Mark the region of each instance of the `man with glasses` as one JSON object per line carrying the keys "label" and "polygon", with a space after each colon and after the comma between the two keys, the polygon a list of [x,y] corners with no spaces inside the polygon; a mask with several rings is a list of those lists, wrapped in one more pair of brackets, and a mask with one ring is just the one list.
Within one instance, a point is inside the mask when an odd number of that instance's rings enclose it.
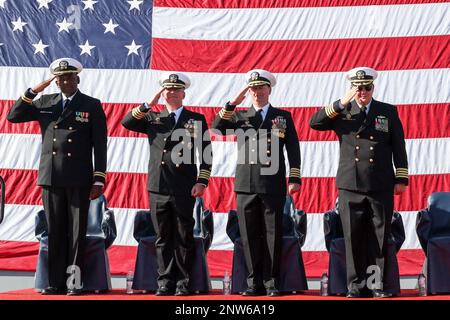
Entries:
{"label": "man with glasses", "polygon": [[[333,130],[339,138],[340,156],[336,182],[339,192],[339,210],[345,239],[348,297],[352,298],[361,296],[368,288],[374,297],[381,298],[392,296],[383,290],[383,280],[387,243],[390,231],[393,208],[393,196],[404,192],[408,183],[408,167],[403,128],[395,106],[373,99],[374,81],[377,77],[377,73],[373,68],[359,67],[349,71],[346,76],[352,85],[344,97],[330,105],[322,108],[313,115],[309,125],[316,130]],[[392,166],[396,168],[395,174]]]}

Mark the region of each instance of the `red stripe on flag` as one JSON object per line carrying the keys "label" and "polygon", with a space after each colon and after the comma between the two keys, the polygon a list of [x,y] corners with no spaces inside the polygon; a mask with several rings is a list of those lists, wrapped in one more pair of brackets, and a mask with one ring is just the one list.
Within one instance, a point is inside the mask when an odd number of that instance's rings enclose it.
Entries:
{"label": "red stripe on flag", "polygon": [[[8,270],[32,272],[36,271],[36,263],[39,246],[37,242],[4,241],[0,241],[0,270]],[[113,246],[108,251],[111,273],[115,275],[124,275],[130,270],[134,270],[137,252],[137,246]],[[405,276],[416,275],[420,272],[424,259],[424,255],[421,249],[409,249],[400,251],[397,256],[399,263],[400,275]],[[328,270],[328,253],[325,251],[303,251],[302,256],[304,263],[307,278],[315,278],[319,277]],[[223,277],[224,271],[227,270],[232,271],[232,262],[233,250],[209,250],[207,257],[209,272],[211,277]]]}
{"label": "red stripe on flag", "polygon": [[[144,209],[149,208],[148,195],[146,186],[147,174],[127,173],[108,173],[105,194],[108,200],[109,207],[116,208],[125,208]],[[432,192],[441,191],[450,191],[450,174],[437,174],[435,175],[416,175],[410,176],[410,185],[405,194],[395,197],[395,210],[402,211],[417,211],[427,206],[427,198]],[[333,208],[338,192],[335,186],[335,178],[302,178],[302,192],[293,196],[297,207],[308,213],[323,213]],[[36,185],[37,171],[31,170],[0,169],[0,174],[6,181],[6,204],[18,204],[41,205],[41,189]],[[233,183],[235,178],[229,177],[212,177],[204,195],[205,207],[214,212],[226,212],[236,208]],[[127,192],[117,192],[117,190],[127,190]]]}
{"label": "red stripe on flag", "polygon": [[[405,136],[407,139],[430,138],[450,137],[450,130],[447,122],[441,120],[449,118],[450,103],[434,104],[400,105],[397,108],[405,130]],[[332,131],[323,132],[314,130],[309,127],[309,121],[314,113],[320,108],[317,107],[282,107],[281,109],[291,112],[298,135],[299,141],[337,141],[336,135]],[[107,117],[108,135],[112,137],[145,137],[145,135],[127,130],[121,125],[121,121],[130,110],[138,104],[112,103],[104,103],[103,106]],[[25,134],[40,134],[40,129],[37,122],[30,122],[22,124],[13,124],[6,120],[7,114],[13,103],[13,101],[0,100],[0,133]],[[221,107],[201,107],[196,106],[187,108],[193,111],[201,113],[205,116],[210,127],[216,114],[220,111]],[[219,141],[227,139],[217,135],[214,140]],[[154,108],[156,110],[161,110],[162,106],[160,105]],[[228,140],[235,140],[228,138]]]}
{"label": "red stripe on flag", "polygon": [[[276,73],[325,72],[340,72],[349,70],[358,65],[368,65],[378,70],[430,69],[437,68],[447,68],[450,60],[450,35],[428,36],[406,37],[350,39],[291,40],[249,41],[227,41],[189,40],[158,38],[153,38],[152,70],[183,70],[193,72],[228,73],[243,73],[255,68],[266,69]],[[377,50],[368,50],[368,48],[377,48]],[[170,54],[175,51],[176,55]]]}
{"label": "red stripe on flag", "polygon": [[248,0],[244,1],[236,0],[204,0],[200,1],[194,0],[154,0],[154,7],[196,8],[212,8],[216,9],[227,8],[280,8],[307,7],[326,7],[349,6],[389,5],[414,4],[437,3],[444,3],[448,0],[279,0],[275,1],[271,0]]}

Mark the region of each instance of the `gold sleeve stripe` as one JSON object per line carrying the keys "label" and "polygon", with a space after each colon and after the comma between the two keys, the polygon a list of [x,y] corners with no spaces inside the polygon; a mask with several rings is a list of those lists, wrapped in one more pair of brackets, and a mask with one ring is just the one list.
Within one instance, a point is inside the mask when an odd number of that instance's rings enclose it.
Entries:
{"label": "gold sleeve stripe", "polygon": [[22,95],[21,98],[23,101],[29,104],[31,104],[33,100],[33,99],[25,97],[27,96]]}
{"label": "gold sleeve stripe", "polygon": [[326,106],[325,109],[326,114],[329,118],[333,118],[337,116],[338,114],[338,113],[334,111],[333,105],[328,105],[330,106]]}
{"label": "gold sleeve stripe", "polygon": [[106,174],[102,172],[94,172],[94,176],[106,177]]}
{"label": "gold sleeve stripe", "polygon": [[290,175],[288,176],[293,177],[295,177],[300,178],[301,176],[300,169],[298,168],[291,168],[290,171]]}
{"label": "gold sleeve stripe", "polygon": [[199,178],[203,178],[208,180],[210,178],[211,172],[208,170],[202,169],[201,171],[200,169]]}
{"label": "gold sleeve stripe", "polygon": [[140,111],[138,107],[132,109],[132,115],[134,118],[139,120],[145,117],[146,114]]}
{"label": "gold sleeve stripe", "polygon": [[219,113],[220,118],[221,118],[225,120],[230,120],[234,112],[235,111],[229,111],[224,108],[222,108]]}
{"label": "gold sleeve stripe", "polygon": [[403,178],[408,179],[408,168],[397,168],[396,171],[395,177],[398,178]]}

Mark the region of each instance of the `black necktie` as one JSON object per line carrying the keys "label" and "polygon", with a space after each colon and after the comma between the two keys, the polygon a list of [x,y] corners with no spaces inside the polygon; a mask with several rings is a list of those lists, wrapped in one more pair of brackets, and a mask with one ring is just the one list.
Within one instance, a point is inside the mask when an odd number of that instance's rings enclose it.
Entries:
{"label": "black necktie", "polygon": [[366,115],[366,111],[367,107],[366,106],[362,106],[360,109],[361,116],[363,120],[365,120],[367,113]]}
{"label": "black necktie", "polygon": [[256,113],[255,118],[256,127],[259,128],[261,125],[263,121],[262,114],[262,109],[258,109]]}
{"label": "black necktie", "polygon": [[70,103],[70,99],[66,99],[63,103],[63,113],[64,111],[67,107],[68,107]]}
{"label": "black necktie", "polygon": [[169,115],[169,122],[168,120],[169,128],[172,129],[173,129],[176,123],[175,117],[175,113],[173,112],[172,111]]}

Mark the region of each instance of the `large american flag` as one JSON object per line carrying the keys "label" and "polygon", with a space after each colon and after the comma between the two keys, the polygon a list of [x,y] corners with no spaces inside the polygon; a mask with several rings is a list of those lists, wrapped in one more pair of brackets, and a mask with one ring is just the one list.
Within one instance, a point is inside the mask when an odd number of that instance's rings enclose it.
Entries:
{"label": "large american flag", "polygon": [[[424,258],[415,231],[416,212],[425,207],[428,195],[434,191],[450,191],[450,4],[443,0],[242,0],[129,0],[0,0],[0,175],[6,179],[6,215],[0,229],[0,269],[31,271],[35,270],[38,245],[34,236],[34,216],[42,205],[36,183],[41,138],[37,123],[13,125],[6,121],[6,113],[24,90],[50,77],[47,65],[58,57],[74,57],[86,66],[81,75],[80,90],[101,100],[108,120],[108,170],[106,195],[116,217],[118,236],[109,254],[113,274],[123,274],[134,267],[137,244],[133,238],[133,221],[136,210],[149,208],[146,187],[148,152],[148,142],[144,136],[125,130],[119,122],[131,108],[149,99],[157,89],[157,80],[162,70],[184,71],[193,79],[184,103],[191,109],[204,114],[210,123],[223,104],[239,91],[244,81],[243,73],[254,68],[268,69],[276,75],[278,82],[271,96],[272,105],[291,111],[297,128],[302,155],[302,193],[295,198],[297,207],[308,212],[308,233],[303,251],[307,277],[316,277],[327,270],[328,257],[324,244],[322,214],[334,206],[336,195],[335,178],[338,162],[338,142],[333,133],[312,131],[308,124],[311,115],[320,107],[340,98],[348,86],[344,78],[345,71],[357,66],[371,66],[380,72],[374,89],[376,99],[397,105],[404,126],[409,159],[410,185],[405,195],[395,197],[395,207],[402,215],[406,230],[406,240],[399,254],[401,275],[418,274]],[[233,246],[225,232],[228,211],[235,208],[233,185],[237,155],[235,140],[218,137],[213,142],[214,160],[211,180],[205,196],[206,206],[214,212],[215,233],[208,259],[211,276],[220,276],[231,267]],[[54,83],[45,93],[57,92]]]}

